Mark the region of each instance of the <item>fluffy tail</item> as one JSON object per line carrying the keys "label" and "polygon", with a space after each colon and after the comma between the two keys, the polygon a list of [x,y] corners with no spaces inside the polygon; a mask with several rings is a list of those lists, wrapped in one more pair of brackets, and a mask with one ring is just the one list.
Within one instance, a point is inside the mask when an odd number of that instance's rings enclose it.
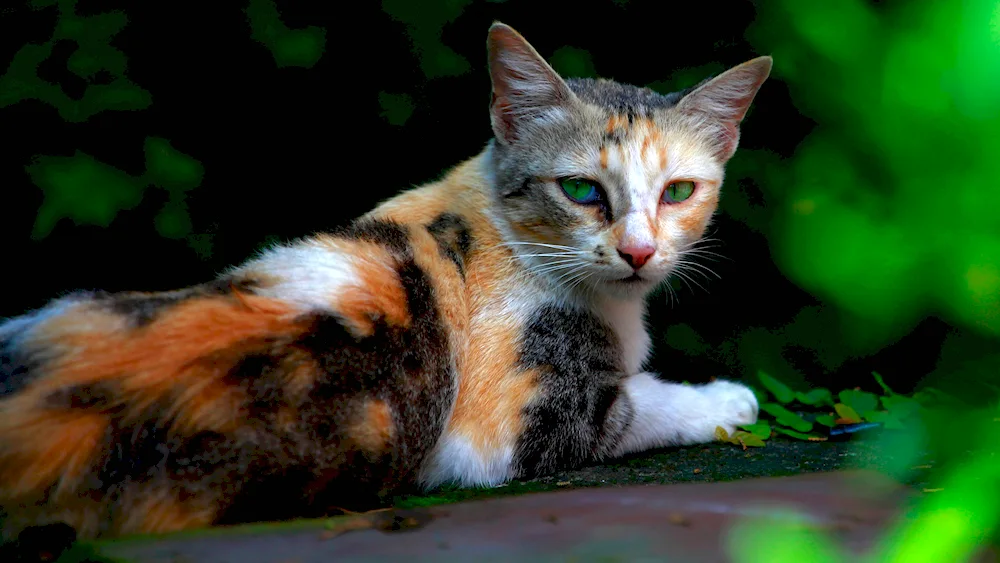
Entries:
{"label": "fluffy tail", "polygon": [[223,523],[317,515],[332,507],[361,508],[414,481],[415,471],[439,436],[455,391],[446,328],[435,304],[434,284],[414,255],[409,232],[401,226],[370,221],[337,235],[277,249],[216,282],[169,293],[75,294],[0,326],[0,505],[5,513],[2,532],[8,539],[26,527],[62,522],[72,525],[81,537],[167,531]]}

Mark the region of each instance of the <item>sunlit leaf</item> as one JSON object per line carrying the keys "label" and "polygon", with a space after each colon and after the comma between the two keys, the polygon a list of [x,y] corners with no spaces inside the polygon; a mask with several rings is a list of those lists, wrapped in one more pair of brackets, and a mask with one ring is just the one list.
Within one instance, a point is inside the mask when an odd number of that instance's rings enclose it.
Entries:
{"label": "sunlit leaf", "polygon": [[846,420],[853,423],[863,422],[862,417],[851,407],[841,403],[836,403],[834,407],[840,419]]}
{"label": "sunlit leaf", "polygon": [[725,428],[721,426],[716,426],[715,433],[715,439],[718,441],[728,442],[730,439],[729,435]]}

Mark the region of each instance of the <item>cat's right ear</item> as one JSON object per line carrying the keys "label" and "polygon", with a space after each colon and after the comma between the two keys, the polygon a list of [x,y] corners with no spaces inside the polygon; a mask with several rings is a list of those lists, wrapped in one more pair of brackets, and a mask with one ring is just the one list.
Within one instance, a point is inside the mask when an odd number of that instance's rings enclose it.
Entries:
{"label": "cat's right ear", "polygon": [[489,65],[492,84],[491,113],[492,128],[497,139],[504,143],[512,143],[535,121],[552,115],[573,98],[573,94],[563,80],[521,35],[508,25],[497,22],[490,27],[488,38]]}

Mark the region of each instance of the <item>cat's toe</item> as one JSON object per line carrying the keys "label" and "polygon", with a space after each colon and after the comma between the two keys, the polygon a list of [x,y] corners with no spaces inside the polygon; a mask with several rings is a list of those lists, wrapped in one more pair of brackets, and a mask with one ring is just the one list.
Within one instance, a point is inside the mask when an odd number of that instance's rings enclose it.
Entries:
{"label": "cat's toe", "polygon": [[719,414],[722,424],[729,432],[739,425],[756,423],[759,411],[759,405],[755,394],[746,386],[735,382],[724,380],[717,380],[704,386],[703,391],[710,401],[711,408]]}

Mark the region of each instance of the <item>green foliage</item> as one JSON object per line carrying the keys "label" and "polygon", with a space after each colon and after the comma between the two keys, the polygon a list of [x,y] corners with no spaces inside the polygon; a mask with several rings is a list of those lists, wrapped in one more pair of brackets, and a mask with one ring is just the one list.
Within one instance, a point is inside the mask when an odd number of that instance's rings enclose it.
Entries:
{"label": "green foliage", "polygon": [[211,256],[211,243],[202,235],[194,234],[186,202],[186,193],[200,185],[204,174],[204,167],[199,161],[173,148],[167,140],[150,136],[145,142],[146,171],[143,175],[133,176],[79,151],[71,157],[39,156],[26,169],[34,184],[43,191],[44,199],[37,215],[32,235],[37,240],[49,235],[58,221],[68,218],[78,225],[109,226],[119,212],[135,208],[141,201],[148,186],[153,186],[166,190],[169,194],[168,200],[155,218],[154,226],[162,237],[188,240],[189,245],[205,258]]}
{"label": "green foliage", "polygon": [[291,67],[312,68],[323,55],[326,41],[326,29],[311,25],[302,29],[290,29],[282,21],[276,5],[272,0],[250,0],[246,12],[251,31],[251,37],[262,44],[271,51],[278,68]]}
{"label": "green foliage", "polygon": [[459,16],[472,0],[450,0],[443,2],[424,3],[407,0],[381,0],[382,10],[392,18],[405,24],[405,31],[410,38],[414,53],[419,57],[421,69],[428,80],[465,74],[471,70],[471,65],[465,58],[444,43],[442,39],[442,31],[444,26]]}
{"label": "green foliage", "polygon": [[[776,378],[763,371],[758,371],[758,378],[766,393],[754,388],[760,404],[760,420],[755,424],[742,426],[736,434],[730,436],[719,426],[716,435],[718,440],[742,446],[761,445],[775,433],[802,440],[823,441],[828,439],[828,429],[844,424],[867,422],[878,422],[886,429],[903,430],[906,424],[915,421],[922,413],[923,407],[917,399],[897,394],[886,385],[879,374],[872,373],[877,382],[887,395],[881,396],[857,389],[847,389],[836,394],[839,401],[835,402],[829,389],[816,388],[805,391],[794,390]],[[750,435],[755,439],[747,441],[742,433]]]}
{"label": "green foliage", "polygon": [[[127,23],[127,17],[118,10],[89,16],[76,15],[76,0],[33,1],[36,10],[56,6],[59,14],[51,40],[41,44],[26,43],[14,55],[6,71],[0,78],[0,108],[33,99],[52,105],[63,119],[70,122],[84,122],[97,113],[109,110],[136,110],[148,108],[152,101],[150,93],[128,80],[125,75],[127,60],[123,52],[112,46],[111,42]],[[58,85],[42,79],[38,73],[38,67],[51,56],[53,46],[60,40],[74,41],[78,47],[68,59],[67,66],[70,71],[89,83],[80,99],[73,99]],[[110,75],[111,83],[94,83],[103,71]]]}
{"label": "green foliage", "polygon": [[[1000,161],[992,156],[1000,152],[1000,82],[994,78],[1000,73],[1000,15],[993,1],[980,0],[958,3],[926,1],[881,4],[852,0],[813,2],[782,0],[762,4],[748,36],[759,50],[775,56],[774,78],[787,84],[795,105],[818,124],[788,162],[772,162],[756,169],[765,196],[768,221],[758,221],[774,246],[776,262],[793,281],[817,296],[850,312],[853,322],[835,328],[842,338],[865,340],[873,347],[882,346],[929,314],[939,314],[951,322],[1000,336],[1000,213],[1000,192],[992,188],[1000,174]],[[948,186],[946,197],[932,195],[935,186]]]}
{"label": "green foliage", "polygon": [[67,218],[79,225],[89,225],[108,226],[120,210],[133,209],[141,201],[145,186],[141,181],[109,165],[100,162],[89,155],[78,150],[72,157],[40,156],[26,168],[29,177],[43,192],[44,198],[35,220],[32,237],[38,240],[46,237],[60,219]]}
{"label": "green foliage", "polygon": [[548,59],[553,68],[564,77],[596,77],[597,75],[590,53],[588,51],[570,46],[565,46],[556,49]]}

